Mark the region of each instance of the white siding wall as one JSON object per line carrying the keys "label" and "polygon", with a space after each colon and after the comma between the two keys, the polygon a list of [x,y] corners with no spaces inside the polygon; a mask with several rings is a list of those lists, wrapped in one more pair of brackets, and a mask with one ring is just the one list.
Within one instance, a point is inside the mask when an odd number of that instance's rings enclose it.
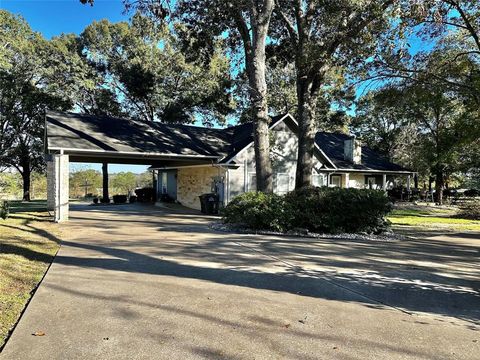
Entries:
{"label": "white siding wall", "polygon": [[[298,139],[296,134],[283,122],[273,128],[271,131],[273,138],[273,145],[271,150],[272,156],[272,163],[274,175],[280,173],[279,186],[276,186],[276,176],[274,176],[274,187],[275,191],[281,193],[286,187],[286,179],[288,176],[288,191],[293,190],[295,185],[295,176],[298,146]],[[251,145],[248,149],[242,152],[233,159],[235,163],[241,165],[236,169],[229,169],[229,200],[246,191],[252,190],[248,185],[248,180],[255,172],[254,148]],[[321,168],[322,164],[318,159],[315,159],[314,166],[314,173]]]}

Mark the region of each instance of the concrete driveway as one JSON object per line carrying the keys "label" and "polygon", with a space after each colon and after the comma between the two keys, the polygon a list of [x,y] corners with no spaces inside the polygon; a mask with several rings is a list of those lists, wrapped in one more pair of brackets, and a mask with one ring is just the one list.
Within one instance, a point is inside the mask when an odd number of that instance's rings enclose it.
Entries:
{"label": "concrete driveway", "polygon": [[[293,238],[253,235],[235,235],[211,231],[208,224],[212,219],[193,212],[176,211],[137,205],[103,207],[73,206],[70,223],[64,225],[69,235],[0,357],[7,359],[333,359],[477,359],[480,352],[480,293],[479,234],[418,234],[405,240],[392,242]],[[45,332],[45,336],[32,336],[37,331]]]}

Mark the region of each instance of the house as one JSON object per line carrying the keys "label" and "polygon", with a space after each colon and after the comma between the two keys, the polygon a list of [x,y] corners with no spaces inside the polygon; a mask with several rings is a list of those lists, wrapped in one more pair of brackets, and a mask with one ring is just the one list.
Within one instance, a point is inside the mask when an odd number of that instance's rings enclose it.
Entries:
{"label": "house", "polygon": [[[69,113],[47,112],[46,119],[45,150],[49,155],[68,156],[68,161],[113,163],[150,165],[150,169],[155,174],[158,195],[166,194],[185,206],[196,209],[200,208],[199,195],[214,191],[218,192],[222,203],[226,204],[234,197],[242,193],[256,190],[256,180],[253,141],[253,123],[248,123],[221,129],[176,124],[146,123],[140,121]],[[316,134],[314,167],[312,178],[315,186],[329,186],[385,189],[392,185],[394,177],[412,175],[411,171],[389,161],[367,147],[363,146],[353,137],[343,134],[320,132]],[[296,120],[289,114],[273,117],[270,126],[274,192],[283,194],[294,189],[296,162],[298,144]]]}
{"label": "house", "polygon": [[[216,147],[216,152],[219,156],[218,160],[206,165],[196,165],[151,167],[151,170],[156,172],[158,180],[157,185],[158,194],[166,194],[186,206],[198,209],[200,205],[198,198],[199,194],[215,191],[219,193],[221,201],[226,204],[234,197],[244,192],[256,190],[256,179],[253,140],[253,123],[247,123],[223,129],[210,129],[191,127],[183,131],[197,133],[196,138],[201,140],[211,148]],[[374,151],[360,144],[355,138],[344,134],[320,132],[316,135],[314,168],[311,182],[316,186],[329,186],[363,188],[385,189],[392,186],[394,177],[412,175],[411,171],[389,161]],[[296,134],[298,125],[291,115],[286,115],[273,117],[270,127],[272,139],[271,155],[273,171],[273,184],[275,193],[284,194],[294,189],[298,143]]]}

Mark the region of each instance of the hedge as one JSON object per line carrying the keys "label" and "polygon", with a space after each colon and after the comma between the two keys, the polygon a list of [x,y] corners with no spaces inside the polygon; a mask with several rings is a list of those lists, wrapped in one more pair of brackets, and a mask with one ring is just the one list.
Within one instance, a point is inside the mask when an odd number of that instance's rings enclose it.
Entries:
{"label": "hedge", "polygon": [[356,233],[360,232],[379,233],[387,229],[388,223],[385,217],[392,209],[392,205],[383,191],[363,189],[316,187],[306,187],[289,193],[283,196],[278,195],[252,192],[243,194],[233,199],[224,209],[222,213],[224,222],[240,224],[254,230],[263,230],[286,231],[300,229],[320,233]]}
{"label": "hedge", "polygon": [[248,192],[235,197],[222,211],[223,221],[226,223],[233,223],[242,225],[248,228],[256,230],[260,229],[280,231],[284,231],[283,219],[281,215],[283,213],[284,203],[283,197],[273,194],[267,194],[260,192]]}

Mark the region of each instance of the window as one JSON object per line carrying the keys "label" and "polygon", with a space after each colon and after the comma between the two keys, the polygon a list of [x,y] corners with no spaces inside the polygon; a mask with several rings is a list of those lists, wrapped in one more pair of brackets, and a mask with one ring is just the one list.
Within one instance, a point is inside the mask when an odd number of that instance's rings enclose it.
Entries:
{"label": "window", "polygon": [[167,172],[162,172],[161,187],[162,185],[162,194],[167,194],[167,182],[168,176]]}
{"label": "window", "polygon": [[248,173],[248,180],[247,187],[247,191],[256,191],[256,174],[254,173]]}
{"label": "window", "polygon": [[289,181],[290,179],[288,174],[284,173],[279,173],[275,174],[275,180],[274,184],[275,188],[274,187],[274,192],[280,195],[286,194],[289,190]]}
{"label": "window", "polygon": [[366,187],[369,189],[376,189],[378,188],[375,176],[366,176]]}
{"label": "window", "polygon": [[341,187],[342,179],[341,175],[331,175],[330,178],[330,185],[333,187]]}
{"label": "window", "polygon": [[324,175],[322,174],[314,174],[316,173],[312,174],[312,185],[317,187],[321,187],[324,186]]}

